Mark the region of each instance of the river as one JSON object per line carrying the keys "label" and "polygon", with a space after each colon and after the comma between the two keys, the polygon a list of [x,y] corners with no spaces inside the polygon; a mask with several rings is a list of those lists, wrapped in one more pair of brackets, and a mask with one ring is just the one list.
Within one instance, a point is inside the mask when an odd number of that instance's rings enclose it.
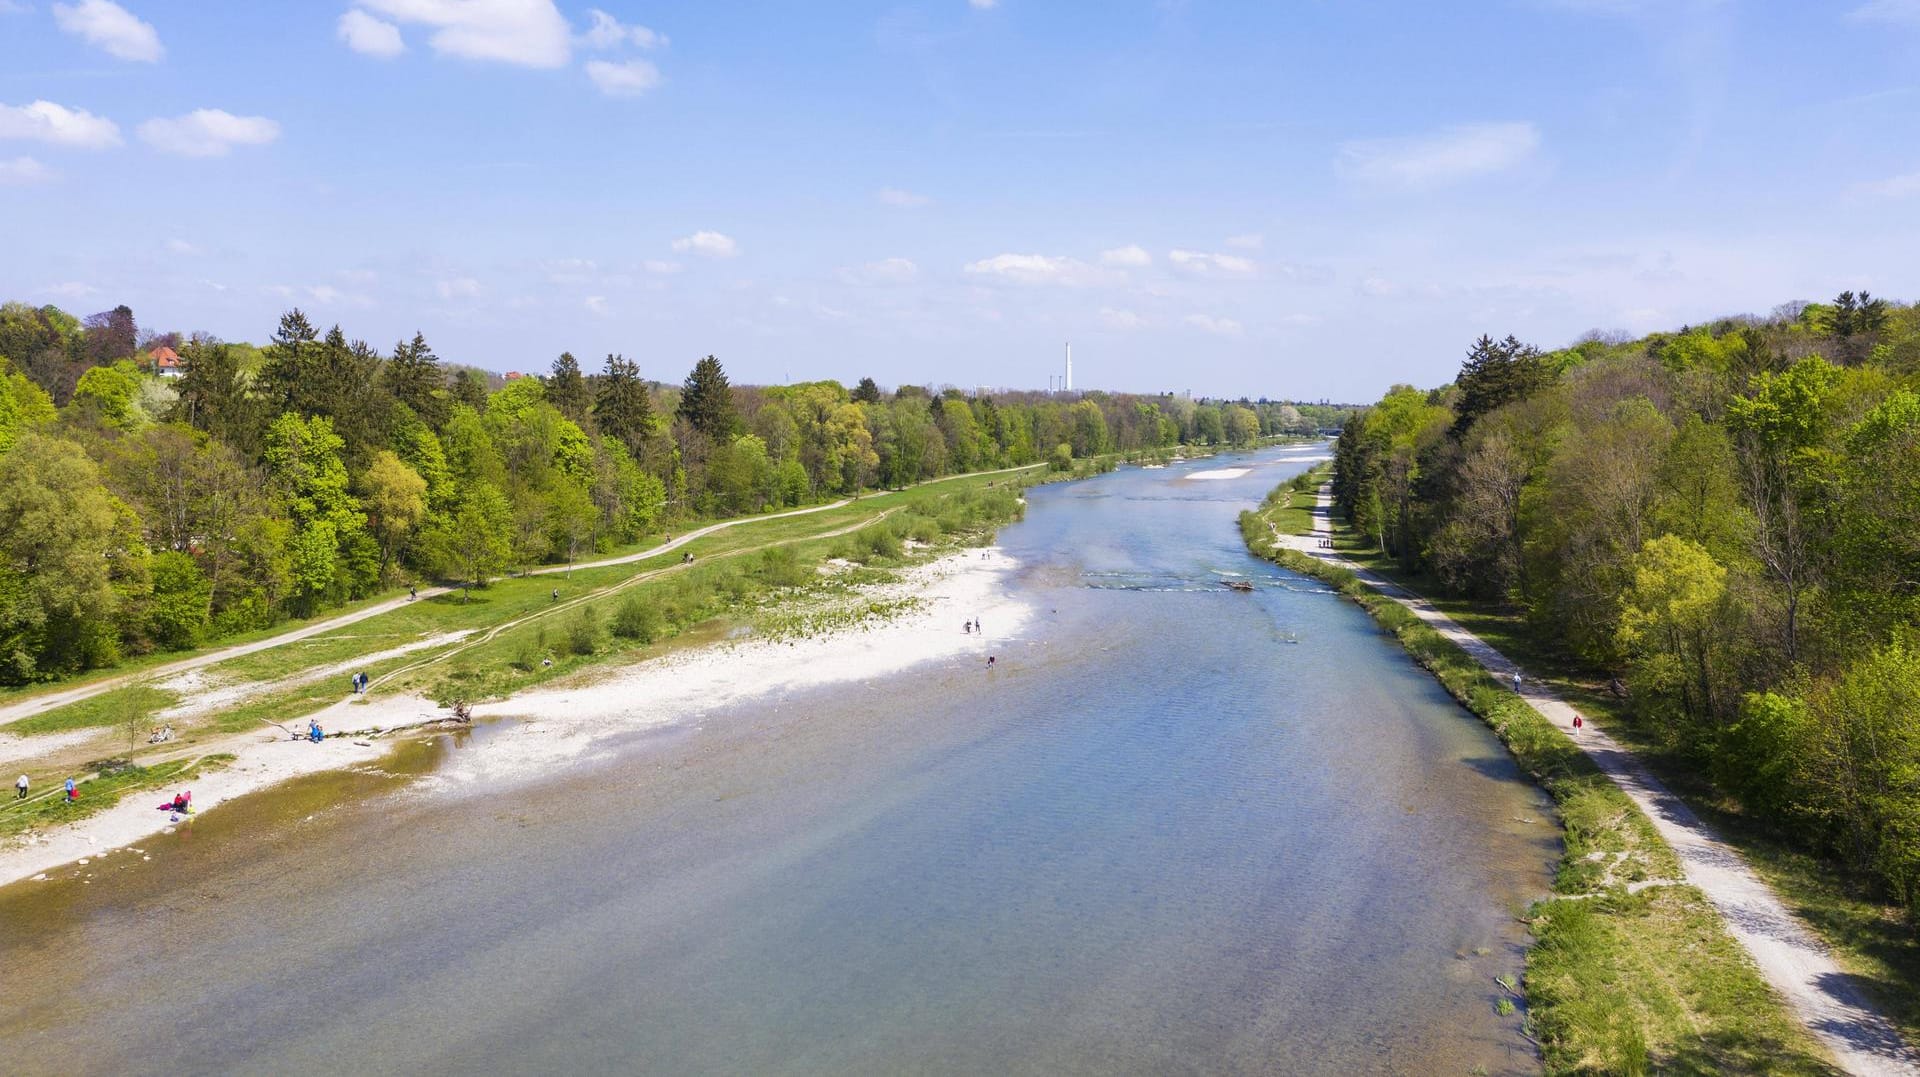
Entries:
{"label": "river", "polygon": [[[464,750],[452,736],[400,753],[386,772],[321,776],[242,800],[93,873],[0,889],[0,1069],[10,1073],[1295,1073],[1530,1073],[1538,1068],[1517,1014],[1499,1015],[1496,977],[1520,972],[1525,938],[1515,914],[1546,889],[1559,842],[1550,807],[1490,736],[1353,605],[1244,553],[1234,518],[1325,449],[1300,445],[1033,489],[1027,518],[999,536],[1037,613],[986,673],[970,659],[711,715],[696,725],[629,737],[610,758],[487,796],[433,794],[413,781]],[[1223,577],[1253,580],[1251,595],[1221,587]]]}

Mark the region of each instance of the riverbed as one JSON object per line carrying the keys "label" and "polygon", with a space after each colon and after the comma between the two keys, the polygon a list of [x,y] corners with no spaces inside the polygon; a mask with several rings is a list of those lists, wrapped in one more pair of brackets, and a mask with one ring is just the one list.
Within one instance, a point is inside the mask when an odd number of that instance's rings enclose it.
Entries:
{"label": "riverbed", "polygon": [[1350,603],[1244,553],[1234,517],[1326,450],[1295,446],[1033,489],[1026,521],[1002,530],[999,554],[1017,563],[1007,588],[1030,608],[1016,636],[983,623],[993,668],[971,654],[852,684],[771,695],[628,736],[525,780],[482,787],[434,779],[512,728],[506,721],[407,750],[378,768],[300,780],[198,818],[188,827],[51,880],[0,889],[0,1044],[10,1073],[474,1073],[1457,1072],[1532,1073],[1538,1066],[1494,978],[1519,973],[1525,939],[1515,913],[1546,890],[1559,839],[1546,798],[1519,775],[1497,742]]}

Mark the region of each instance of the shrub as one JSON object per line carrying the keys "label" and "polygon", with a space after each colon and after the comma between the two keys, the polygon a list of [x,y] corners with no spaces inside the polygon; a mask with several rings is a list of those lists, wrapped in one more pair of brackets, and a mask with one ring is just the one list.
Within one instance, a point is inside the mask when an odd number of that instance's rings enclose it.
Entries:
{"label": "shrub", "polygon": [[637,594],[629,594],[618,607],[612,622],[612,632],[618,637],[648,644],[655,642],[662,635],[661,612],[653,602]]}
{"label": "shrub", "polygon": [[599,645],[600,635],[598,621],[591,607],[583,607],[568,628],[567,635],[567,647],[572,654],[585,656],[593,654]]}

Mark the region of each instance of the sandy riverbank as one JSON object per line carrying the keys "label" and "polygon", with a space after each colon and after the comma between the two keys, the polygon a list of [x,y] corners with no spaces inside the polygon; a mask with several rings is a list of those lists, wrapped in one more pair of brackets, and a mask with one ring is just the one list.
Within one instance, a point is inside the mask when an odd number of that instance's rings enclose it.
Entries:
{"label": "sandy riverbank", "polygon": [[[997,551],[969,550],[911,570],[903,583],[879,589],[874,600],[919,599],[918,608],[897,617],[790,643],[743,639],[619,668],[591,670],[569,680],[476,708],[476,717],[499,724],[447,768],[421,779],[420,788],[429,794],[545,776],[564,766],[605,755],[616,735],[698,717],[746,701],[879,677],[934,660],[984,664],[994,647],[1023,631],[1031,616],[1026,605],[1008,596],[1004,583],[1017,564]],[[154,806],[166,797],[158,790],[130,794],[114,807],[69,825],[28,835],[0,847],[0,885],[76,868],[77,861],[111,855],[148,855],[128,847],[177,825]],[[374,764],[394,746],[392,738],[361,743],[334,737],[319,745],[250,734],[203,747],[204,753],[231,752],[236,761],[189,783],[198,812],[308,773]],[[403,729],[444,718],[446,713],[422,697],[376,697],[358,704],[345,699],[317,715],[324,729]],[[982,635],[962,632],[962,622],[978,618],[987,630]]]}

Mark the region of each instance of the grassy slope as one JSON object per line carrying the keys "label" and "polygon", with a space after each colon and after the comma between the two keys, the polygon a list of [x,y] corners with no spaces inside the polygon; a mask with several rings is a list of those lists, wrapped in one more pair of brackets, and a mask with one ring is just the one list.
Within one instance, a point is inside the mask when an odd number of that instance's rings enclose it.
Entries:
{"label": "grassy slope", "polygon": [[1676,877],[1678,864],[1643,814],[1566,737],[1449,641],[1398,604],[1374,593],[1349,572],[1276,546],[1264,514],[1247,514],[1242,525],[1254,553],[1327,581],[1366,609],[1463,704],[1487,721],[1518,761],[1555,799],[1565,832],[1565,853],[1554,883],[1560,898],[1541,901],[1528,914],[1537,943],[1529,952],[1527,980],[1528,1023],[1551,1073],[1831,1073],[1825,1053],[1769,990],[1742,949],[1727,935],[1711,905],[1691,886],[1657,886],[1629,895],[1627,882]]}

